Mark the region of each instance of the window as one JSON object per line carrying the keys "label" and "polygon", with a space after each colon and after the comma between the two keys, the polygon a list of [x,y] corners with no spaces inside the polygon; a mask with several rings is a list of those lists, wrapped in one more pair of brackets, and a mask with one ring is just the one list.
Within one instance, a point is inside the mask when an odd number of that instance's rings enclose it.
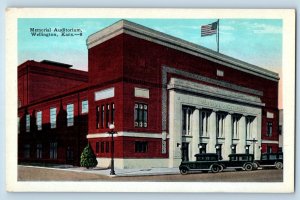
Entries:
{"label": "window", "polygon": [[109,142],[107,140],[106,145],[106,153],[109,153]]}
{"label": "window", "polygon": [[42,157],[42,144],[37,144],[36,149],[36,157],[37,159],[41,159]]}
{"label": "window", "polygon": [[26,132],[30,132],[30,114],[26,114]]}
{"label": "window", "polygon": [[68,128],[69,126],[73,126],[74,124],[74,104],[68,104],[67,107],[67,124]]}
{"label": "window", "polygon": [[100,150],[101,148],[101,153],[104,153],[104,144],[106,143],[102,142],[101,141],[101,146]]}
{"label": "window", "polygon": [[99,112],[99,106],[96,106],[96,129],[99,129],[99,114],[100,110]]}
{"label": "window", "polygon": [[208,131],[209,125],[209,117],[210,113],[206,111],[203,111],[201,115],[201,131],[200,136],[204,136],[204,137],[208,136],[208,135],[209,129]]}
{"label": "window", "polygon": [[232,127],[233,135],[233,139],[238,139],[239,137],[239,121],[240,117],[236,115],[233,115],[232,118]]}
{"label": "window", "polygon": [[113,102],[111,105],[112,109],[111,110],[111,124],[114,124],[115,112],[115,107]]}
{"label": "window", "polygon": [[24,147],[24,158],[30,158],[30,144],[25,144]]}
{"label": "window", "polygon": [[88,100],[83,100],[82,103],[82,108],[81,112],[82,114],[87,113],[88,113]]}
{"label": "window", "polygon": [[268,156],[265,154],[264,154],[261,156],[261,160],[268,160]]}
{"label": "window", "polygon": [[217,129],[217,136],[218,138],[222,138],[224,137],[225,125],[225,114],[221,113],[218,113],[217,116],[217,125],[216,123]]}
{"label": "window", "polygon": [[56,108],[54,107],[52,108],[50,108],[50,127],[52,128],[56,128]]}
{"label": "window", "polygon": [[108,103],[106,106],[106,128],[110,127],[109,126],[109,118],[110,106]]}
{"label": "window", "polygon": [[57,142],[53,142],[55,143],[50,143],[50,159],[57,159]]}
{"label": "window", "polygon": [[267,122],[267,136],[270,137],[272,136],[272,122]]}
{"label": "window", "polygon": [[67,149],[67,160],[73,160],[73,156],[74,156],[73,152],[73,148],[70,146],[68,146]]}
{"label": "window", "polygon": [[101,128],[104,128],[104,121],[105,111],[105,107],[103,104],[101,107]]}
{"label": "window", "polygon": [[137,127],[142,127],[146,128],[147,126],[148,111],[148,107],[147,104],[137,103],[135,104],[134,113],[134,121],[135,119],[134,126]]}
{"label": "window", "polygon": [[37,130],[42,130],[42,111],[38,111],[36,114],[36,120]]}
{"label": "window", "polygon": [[142,141],[136,141],[135,144],[135,152],[138,153],[146,153],[148,150],[148,142]]}
{"label": "window", "polygon": [[192,113],[192,109],[191,107],[183,106],[182,109],[182,135],[190,135],[191,133],[191,121]]}
{"label": "window", "polygon": [[100,142],[96,142],[96,153],[99,153],[100,147],[99,149]]}
{"label": "window", "polygon": [[254,123],[252,123],[254,119],[253,117],[246,117],[246,135],[247,139],[252,139],[252,124]]}

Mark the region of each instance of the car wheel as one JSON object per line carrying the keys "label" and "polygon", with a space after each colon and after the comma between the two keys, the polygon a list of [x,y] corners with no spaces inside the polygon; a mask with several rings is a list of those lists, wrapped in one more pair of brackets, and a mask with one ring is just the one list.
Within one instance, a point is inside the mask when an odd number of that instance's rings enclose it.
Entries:
{"label": "car wheel", "polygon": [[259,164],[255,162],[253,164],[253,170],[257,170],[259,166]]}
{"label": "car wheel", "polygon": [[281,162],[277,162],[276,161],[275,166],[277,169],[282,169],[283,167],[283,163]]}
{"label": "car wheel", "polygon": [[219,172],[222,172],[224,170],[224,166],[220,165],[219,168]]}
{"label": "car wheel", "polygon": [[217,173],[221,170],[220,169],[219,165],[215,165],[215,164],[210,167],[210,168],[212,172],[213,173]]}
{"label": "car wheel", "polygon": [[252,164],[249,163],[245,164],[244,169],[244,170],[248,171],[252,171],[253,169],[253,168]]}
{"label": "car wheel", "polygon": [[180,173],[183,175],[187,175],[188,173],[188,169],[186,168],[182,168],[181,170],[180,168]]}

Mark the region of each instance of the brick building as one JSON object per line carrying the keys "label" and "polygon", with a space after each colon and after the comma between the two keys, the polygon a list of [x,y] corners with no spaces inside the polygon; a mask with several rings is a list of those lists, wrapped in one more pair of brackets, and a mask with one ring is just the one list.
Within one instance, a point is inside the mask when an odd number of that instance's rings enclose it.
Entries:
{"label": "brick building", "polygon": [[[41,160],[68,163],[71,154],[73,164],[78,162],[80,153],[88,139],[99,161],[99,166],[109,166],[111,138],[107,132],[109,124],[113,123],[117,132],[115,136],[115,167],[120,168],[147,167],[177,167],[181,160],[193,160],[196,153],[203,152],[216,152],[226,160],[229,153],[254,153],[257,159],[262,152],[278,151],[278,74],[174,37],[125,20],[122,20],[87,37],[88,57],[88,73],[70,69],[69,65],[45,61],[39,62],[29,61],[19,66],[18,71],[20,132],[19,137],[19,160],[37,160],[41,151]],[[53,121],[57,122],[57,127],[52,126]]]}

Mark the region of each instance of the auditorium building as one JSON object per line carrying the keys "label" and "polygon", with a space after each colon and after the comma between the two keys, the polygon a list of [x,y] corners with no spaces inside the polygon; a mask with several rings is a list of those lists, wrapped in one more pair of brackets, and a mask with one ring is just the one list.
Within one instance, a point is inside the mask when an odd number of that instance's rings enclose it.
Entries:
{"label": "auditorium building", "polygon": [[182,160],[195,160],[194,155],[198,153],[217,153],[225,161],[230,153],[253,153],[258,160],[263,152],[277,152],[279,144],[278,74],[186,41],[125,20],[121,20],[87,37],[88,59],[88,72],[72,69],[71,65],[45,60],[40,62],[27,61],[18,67],[18,117],[19,121],[18,150],[19,163],[26,162],[57,163],[79,165],[80,155],[84,147],[89,143],[93,149],[100,167],[109,167],[111,155],[111,137],[109,133],[109,124],[115,124],[114,146],[115,168],[177,167]]}

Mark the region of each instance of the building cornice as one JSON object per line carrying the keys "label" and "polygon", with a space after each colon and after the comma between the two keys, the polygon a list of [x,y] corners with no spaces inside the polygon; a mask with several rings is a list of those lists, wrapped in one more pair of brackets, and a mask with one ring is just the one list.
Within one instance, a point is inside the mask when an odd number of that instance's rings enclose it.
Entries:
{"label": "building cornice", "polygon": [[203,95],[211,96],[211,97],[215,98],[226,99],[224,100],[234,101],[242,103],[249,104],[256,106],[265,106],[265,104],[261,102],[261,100],[259,97],[255,96],[248,95],[243,93],[235,92],[203,84],[177,78],[171,78],[171,79],[167,87],[168,91],[173,89],[178,90],[195,93]]}
{"label": "building cornice", "polygon": [[[164,134],[158,133],[153,133],[145,132],[147,133],[139,132],[129,132],[119,131],[121,132],[117,132],[117,134],[114,134],[114,137],[134,137],[149,138],[153,138],[162,139],[163,135]],[[106,138],[111,137],[111,134],[105,133],[91,133],[87,135],[87,139],[98,138]],[[169,138],[169,135],[166,137]]]}
{"label": "building cornice", "polygon": [[91,48],[108,40],[114,37],[123,33],[142,39],[149,41],[193,55],[199,57],[221,64],[231,68],[251,74],[274,81],[278,81],[279,77],[277,73],[273,72],[251,64],[245,62],[225,55],[206,48],[201,46],[169,35],[146,27],[126,20],[120,20],[114,24],[95,33],[91,35],[87,38],[87,47]]}

